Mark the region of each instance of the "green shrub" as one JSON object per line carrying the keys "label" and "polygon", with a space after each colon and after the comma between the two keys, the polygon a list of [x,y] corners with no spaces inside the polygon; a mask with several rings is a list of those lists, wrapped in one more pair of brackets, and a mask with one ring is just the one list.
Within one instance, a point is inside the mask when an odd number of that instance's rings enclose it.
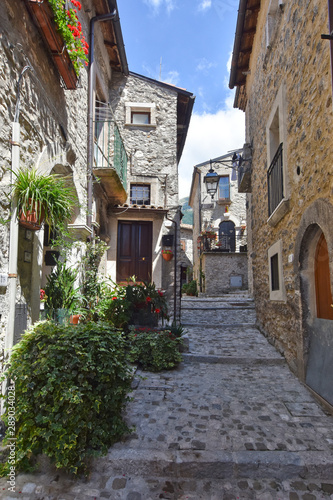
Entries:
{"label": "green shrub", "polygon": [[170,330],[155,330],[144,328],[136,329],[132,328],[129,336],[130,348],[129,358],[133,362],[137,362],[143,370],[157,372],[166,369],[172,369],[181,362],[182,358],[179,350],[179,346],[181,339],[176,337]]}
{"label": "green shrub", "polygon": [[[126,360],[126,345],[121,333],[111,329],[109,325],[101,323],[88,323],[75,326],[62,326],[49,322],[42,322],[36,324],[24,334],[21,341],[14,347],[9,366],[4,377],[15,380],[16,454],[16,468],[27,469],[30,465],[30,457],[42,453],[46,454],[54,462],[56,466],[74,474],[84,471],[89,457],[106,453],[110,445],[121,437],[128,429],[122,418],[121,414],[128,397],[132,375]],[[7,405],[7,425],[10,407]],[[7,438],[13,437],[7,434]]]}
{"label": "green shrub", "polygon": [[188,283],[185,283],[182,287],[182,292],[188,294],[186,295],[194,296],[198,296],[197,284],[197,280],[193,280]]}
{"label": "green shrub", "polygon": [[168,313],[166,300],[162,291],[156,289],[155,283],[142,282],[137,282],[134,276],[129,281],[127,285],[113,284],[111,286],[104,286],[101,300],[98,305],[100,316],[102,320],[109,321],[117,328],[126,328],[130,324],[140,324],[147,326],[158,323],[158,318],[168,318]]}

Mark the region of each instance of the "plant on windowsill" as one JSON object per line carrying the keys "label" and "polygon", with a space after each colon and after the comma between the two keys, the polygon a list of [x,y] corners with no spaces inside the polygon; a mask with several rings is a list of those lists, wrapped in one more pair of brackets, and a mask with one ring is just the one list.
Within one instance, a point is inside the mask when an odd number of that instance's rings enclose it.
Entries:
{"label": "plant on windowsill", "polygon": [[171,250],[163,249],[162,252],[162,256],[164,260],[168,261],[172,260],[173,256],[173,251]]}
{"label": "plant on windowsill", "polygon": [[15,178],[12,184],[12,195],[16,197],[19,211],[20,224],[32,230],[36,230],[40,229],[42,223],[48,224],[50,228],[58,228],[67,220],[71,218],[74,207],[77,203],[77,198],[74,190],[68,183],[68,178],[57,175],[46,175],[38,173],[36,169],[21,168],[16,172],[12,171]]}

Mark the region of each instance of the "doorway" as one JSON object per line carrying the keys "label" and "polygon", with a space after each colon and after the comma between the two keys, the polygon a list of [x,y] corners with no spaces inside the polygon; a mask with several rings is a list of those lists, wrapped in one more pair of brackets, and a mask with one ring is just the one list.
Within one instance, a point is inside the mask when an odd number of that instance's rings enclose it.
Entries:
{"label": "doorway", "polygon": [[116,279],[118,283],[124,281],[133,276],[139,281],[151,281],[152,275],[152,222],[144,221],[118,221],[117,256],[117,275]]}

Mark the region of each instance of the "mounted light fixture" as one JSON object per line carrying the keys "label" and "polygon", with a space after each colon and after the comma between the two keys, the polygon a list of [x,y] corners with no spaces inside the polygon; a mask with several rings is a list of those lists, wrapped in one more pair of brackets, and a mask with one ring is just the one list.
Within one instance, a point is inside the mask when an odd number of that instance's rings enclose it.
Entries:
{"label": "mounted light fixture", "polygon": [[252,155],[251,148],[250,144],[244,144],[243,148],[243,152],[242,156],[238,151],[235,151],[230,159],[210,160],[210,169],[207,174],[202,181],[206,184],[207,193],[211,195],[212,201],[217,191],[219,180],[219,175],[213,170],[213,166],[220,164],[228,168],[232,169],[231,181],[237,180],[237,173],[241,168],[242,164],[251,163],[252,159]]}

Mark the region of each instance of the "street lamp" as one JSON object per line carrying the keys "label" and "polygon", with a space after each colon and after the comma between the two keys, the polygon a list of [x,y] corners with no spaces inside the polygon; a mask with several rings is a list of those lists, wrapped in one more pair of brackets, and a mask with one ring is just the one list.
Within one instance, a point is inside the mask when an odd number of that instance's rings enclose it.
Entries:
{"label": "street lamp", "polygon": [[203,181],[206,185],[207,193],[211,195],[212,201],[217,190],[219,179],[219,175],[212,169],[211,160],[210,163],[210,169],[204,178]]}
{"label": "street lamp", "polygon": [[207,193],[211,195],[212,201],[217,191],[219,180],[219,175],[213,170],[212,165],[215,164],[221,164],[233,170],[232,175],[232,180],[236,180],[236,173],[238,168],[242,162],[242,156],[238,153],[234,152],[233,156],[232,156],[231,160],[210,160],[210,169],[202,181],[206,184]]}

